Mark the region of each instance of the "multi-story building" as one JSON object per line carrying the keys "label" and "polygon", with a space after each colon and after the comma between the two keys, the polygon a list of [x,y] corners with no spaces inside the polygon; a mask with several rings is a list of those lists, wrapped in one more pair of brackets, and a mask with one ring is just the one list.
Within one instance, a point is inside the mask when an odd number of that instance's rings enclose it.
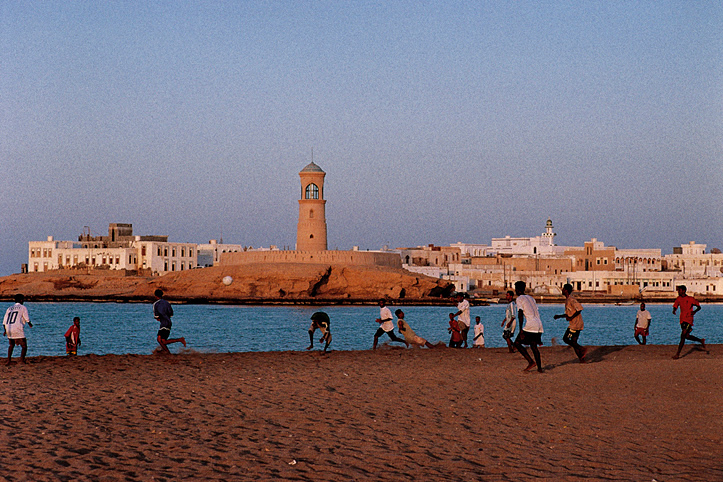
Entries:
{"label": "multi-story building", "polygon": [[664,270],[677,271],[682,278],[696,278],[705,277],[716,278],[723,277],[723,255],[719,252],[706,252],[707,244],[699,244],[693,241],[672,249],[673,253],[663,257]]}
{"label": "multi-story building", "polygon": [[92,236],[87,227],[77,241],[57,241],[50,235],[46,241],[29,241],[28,272],[44,272],[61,269],[146,270],[153,274],[161,274],[195,268],[197,264],[197,246],[192,243],[170,243],[167,236],[133,236],[131,224],[110,223],[108,236]]}

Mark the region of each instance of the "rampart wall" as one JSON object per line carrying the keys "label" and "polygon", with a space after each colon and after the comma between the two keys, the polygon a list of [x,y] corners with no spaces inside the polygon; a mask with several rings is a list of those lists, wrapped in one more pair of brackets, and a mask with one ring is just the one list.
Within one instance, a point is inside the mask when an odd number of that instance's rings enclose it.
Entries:
{"label": "rampart wall", "polygon": [[400,254],[360,251],[293,251],[288,251],[267,251],[222,253],[219,262],[220,266],[238,265],[260,263],[290,263],[321,264],[355,266],[382,266],[394,268],[402,268]]}

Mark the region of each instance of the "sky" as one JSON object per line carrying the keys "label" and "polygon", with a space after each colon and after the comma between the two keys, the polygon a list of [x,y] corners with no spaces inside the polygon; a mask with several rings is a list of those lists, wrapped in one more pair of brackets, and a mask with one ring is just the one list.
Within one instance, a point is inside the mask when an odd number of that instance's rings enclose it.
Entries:
{"label": "sky", "polygon": [[6,1],[0,2],[0,162],[5,183],[0,193],[0,276],[18,272],[28,258],[28,240],[76,240],[87,225],[93,235],[106,235],[109,223],[132,223],[136,235],[168,235],[170,241],[204,243],[212,239],[255,247],[295,247],[300,191],[298,172],[313,160],[326,171],[325,191],[329,249],[375,249],[462,242],[488,244],[494,236],[538,236],[551,217],[559,245],[574,246],[592,238],[620,248],[660,248],[665,253],[690,240],[723,249],[723,3],[714,1],[556,2],[280,1],[147,1]]}

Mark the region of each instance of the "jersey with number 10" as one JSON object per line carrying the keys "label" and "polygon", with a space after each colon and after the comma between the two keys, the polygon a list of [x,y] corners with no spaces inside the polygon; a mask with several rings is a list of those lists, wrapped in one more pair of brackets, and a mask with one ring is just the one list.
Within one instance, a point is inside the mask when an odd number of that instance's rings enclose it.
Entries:
{"label": "jersey with number 10", "polygon": [[4,328],[7,336],[10,339],[21,339],[25,338],[24,331],[24,325],[30,321],[27,308],[23,305],[17,302],[16,304],[7,309],[3,321]]}

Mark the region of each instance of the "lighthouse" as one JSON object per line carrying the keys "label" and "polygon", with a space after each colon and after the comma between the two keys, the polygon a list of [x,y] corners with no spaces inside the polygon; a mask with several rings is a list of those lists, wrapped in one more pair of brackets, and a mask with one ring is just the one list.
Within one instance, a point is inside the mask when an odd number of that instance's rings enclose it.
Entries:
{"label": "lighthouse", "polygon": [[299,216],[297,228],[297,236],[296,251],[327,251],[327,228],[325,215],[324,180],[326,173],[312,161],[299,172],[301,184],[301,196],[299,202]]}

